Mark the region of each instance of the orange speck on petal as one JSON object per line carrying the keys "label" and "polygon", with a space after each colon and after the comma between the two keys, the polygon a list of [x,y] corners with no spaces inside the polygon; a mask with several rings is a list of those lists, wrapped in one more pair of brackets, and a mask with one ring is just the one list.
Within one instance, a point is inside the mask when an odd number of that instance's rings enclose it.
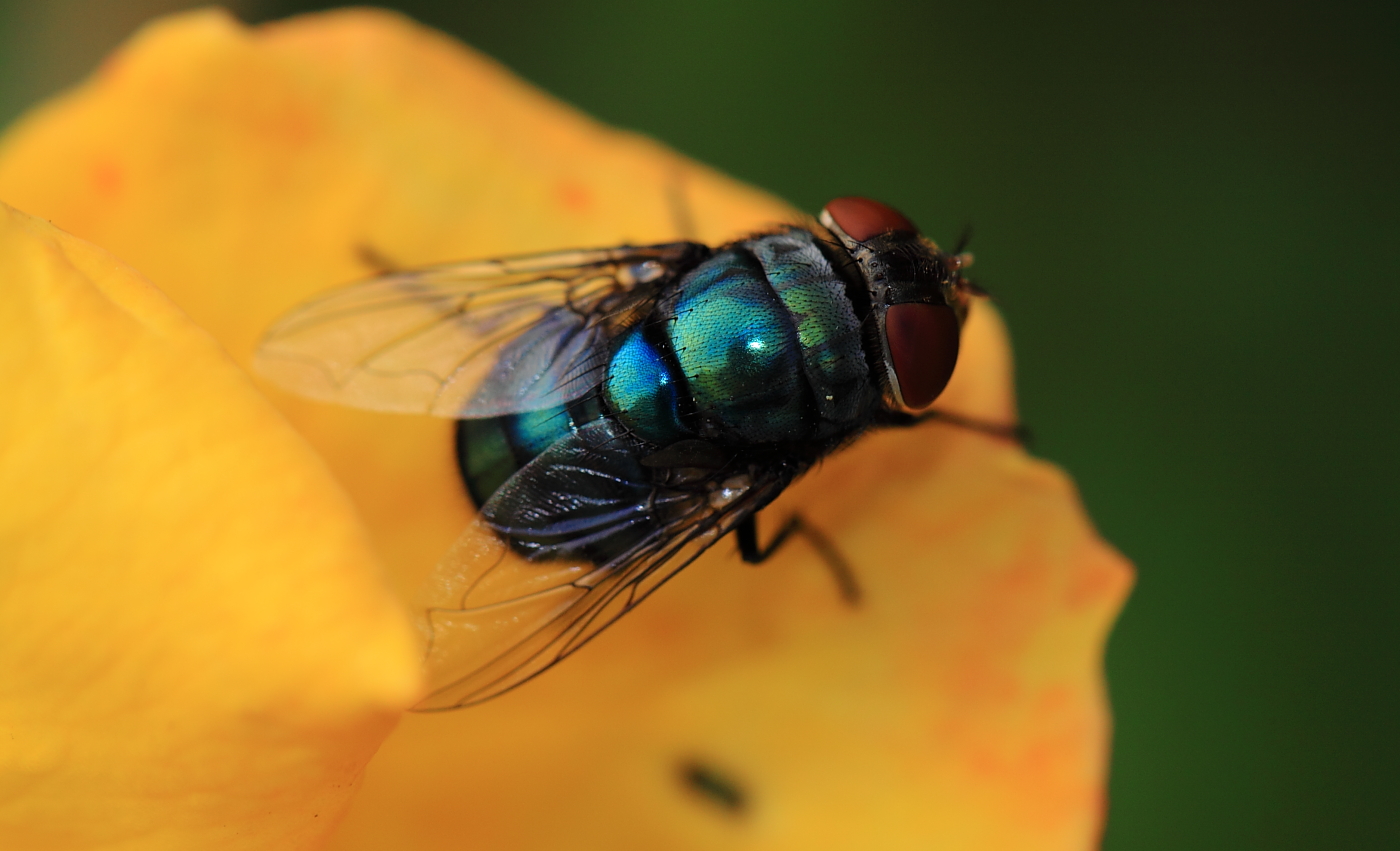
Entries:
{"label": "orange speck on petal", "polygon": [[1131,576],[1122,569],[1122,557],[1115,552],[1096,549],[1082,553],[1085,567],[1068,587],[1066,593],[1066,604],[1074,610],[1083,610],[1103,606],[1105,602],[1121,600],[1125,597],[1131,582]]}
{"label": "orange speck on petal", "polygon": [[91,167],[91,183],[94,190],[101,195],[110,197],[118,195],[122,190],[124,183],[124,174],[120,165],[115,161],[108,159],[98,159]]}
{"label": "orange speck on petal", "polygon": [[559,201],[567,211],[576,214],[586,213],[592,205],[593,201],[592,195],[588,188],[579,182],[572,180],[561,180],[556,184],[555,193]]}

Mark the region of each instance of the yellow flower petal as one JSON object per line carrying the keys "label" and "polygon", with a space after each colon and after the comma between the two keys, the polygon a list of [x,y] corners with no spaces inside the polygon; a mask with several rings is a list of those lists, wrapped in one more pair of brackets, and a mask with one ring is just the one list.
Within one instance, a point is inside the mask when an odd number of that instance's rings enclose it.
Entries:
{"label": "yellow flower petal", "polygon": [[[337,839],[340,848],[825,847],[1087,848],[1101,823],[1108,722],[1100,669],[1103,638],[1130,582],[1128,565],[1095,536],[1063,474],[1008,445],[945,425],[873,436],[828,462],[764,515],[765,528],[798,507],[834,538],[856,567],[867,601],[856,611],[843,605],[821,563],[800,540],[757,571],[740,564],[726,541],[587,648],[537,681],[477,709],[407,719],[371,765],[365,789]],[[692,237],[719,242],[793,215],[789,209],[639,137],[607,129],[520,83],[489,61],[390,14],[356,11],[303,18],[249,32],[214,12],[177,17],[148,28],[85,87],[29,118],[0,147],[0,194],[126,256],[245,364],[259,334],[279,313],[312,294],[372,271],[375,254],[402,265],[557,248]],[[412,589],[465,525],[470,511],[455,473],[448,422],[350,411],[274,396],[347,487],[405,592]],[[1009,348],[994,309],[979,304],[967,328],[963,359],[940,406],[1000,421],[1014,418]],[[750,805],[738,817],[681,782],[692,761],[741,785]]]}
{"label": "yellow flower petal", "polygon": [[352,510],[316,459],[215,346],[148,284],[105,252],[0,204],[0,399],[0,629],[0,845],[6,848],[305,848],[320,842],[343,810],[360,771],[416,687],[414,650],[401,614],[382,587]]}

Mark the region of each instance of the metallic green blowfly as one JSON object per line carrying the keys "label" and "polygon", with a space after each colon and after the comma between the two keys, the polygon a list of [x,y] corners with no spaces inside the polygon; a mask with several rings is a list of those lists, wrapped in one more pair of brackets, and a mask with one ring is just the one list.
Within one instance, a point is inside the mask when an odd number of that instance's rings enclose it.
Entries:
{"label": "metallic green blowfly", "polygon": [[[810,226],[786,226],[715,248],[692,242],[563,252],[392,272],[314,300],[285,316],[266,334],[256,360],[261,373],[302,395],[365,408],[431,414],[456,419],[456,448],[463,484],[480,511],[474,526],[439,567],[435,583],[454,605],[430,609],[435,690],[418,708],[443,709],[479,703],[526,681],[574,651],[731,530],[746,561],[761,562],[794,533],[807,535],[833,570],[845,598],[855,603],[859,586],[835,548],[799,517],[789,519],[766,546],[759,546],[755,515],[819,460],[875,426],[910,426],[938,415],[926,409],[944,389],[958,358],[960,330],[975,289],[960,273],[967,255],[943,252],[898,211],[867,198],[834,199]],[[1015,427],[957,422],[1014,438]]]}

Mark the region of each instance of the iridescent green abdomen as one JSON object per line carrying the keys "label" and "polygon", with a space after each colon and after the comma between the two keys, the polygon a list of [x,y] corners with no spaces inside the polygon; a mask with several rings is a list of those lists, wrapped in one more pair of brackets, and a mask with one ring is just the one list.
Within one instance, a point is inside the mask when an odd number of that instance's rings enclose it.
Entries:
{"label": "iridescent green abdomen", "polygon": [[602,416],[602,408],[595,394],[571,403],[543,410],[494,417],[460,420],[456,434],[459,465],[473,501],[479,507],[511,476],[559,439],[577,428]]}
{"label": "iridescent green abdomen", "polygon": [[684,390],[684,383],[674,365],[670,363],[659,341],[647,339],[647,333],[653,326],[649,323],[628,331],[610,359],[604,384],[604,396],[611,411],[627,429],[649,441],[663,446],[694,435],[681,419],[680,395]]}

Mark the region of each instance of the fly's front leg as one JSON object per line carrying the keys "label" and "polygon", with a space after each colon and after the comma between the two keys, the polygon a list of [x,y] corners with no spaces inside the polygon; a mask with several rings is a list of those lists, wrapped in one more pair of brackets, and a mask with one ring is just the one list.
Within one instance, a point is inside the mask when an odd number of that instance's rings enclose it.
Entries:
{"label": "fly's front leg", "polygon": [[1029,447],[1031,440],[1031,434],[1028,428],[1018,423],[1010,424],[987,421],[939,410],[930,410],[918,415],[907,415],[907,419],[897,420],[892,425],[912,426],[931,421],[941,422],[1001,439],[1008,440]]}
{"label": "fly's front leg", "polygon": [[801,515],[792,515],[765,548],[759,546],[755,513],[747,517],[735,528],[741,556],[745,562],[756,565],[768,560],[793,534],[800,534],[807,538],[831,572],[844,601],[853,606],[859,603],[861,592],[850,567],[835,545],[821,532],[807,523]]}

